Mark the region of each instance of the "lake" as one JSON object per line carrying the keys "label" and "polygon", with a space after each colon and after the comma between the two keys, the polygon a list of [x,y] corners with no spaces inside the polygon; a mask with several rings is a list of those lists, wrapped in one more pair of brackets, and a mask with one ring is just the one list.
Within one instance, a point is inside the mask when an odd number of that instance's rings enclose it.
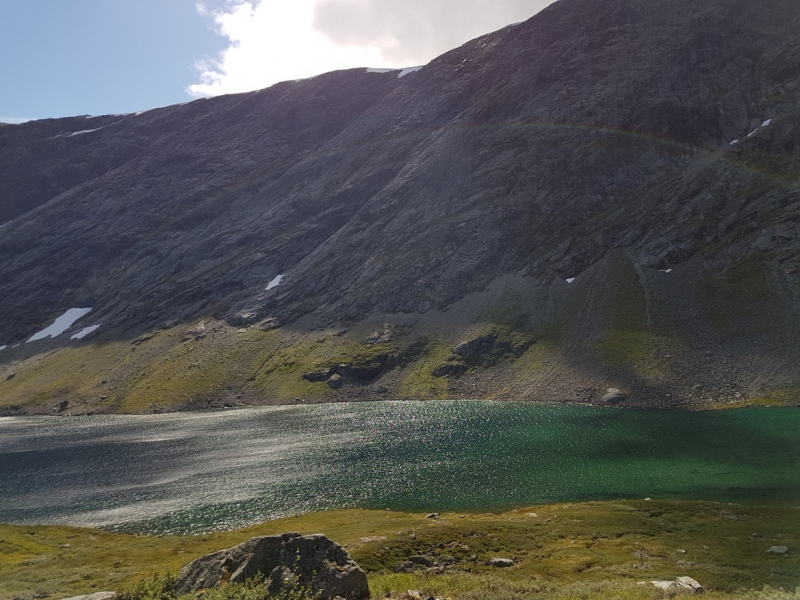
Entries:
{"label": "lake", "polygon": [[281,516],[340,507],[387,508],[406,511],[488,511],[544,503],[627,498],[692,499],[755,503],[800,503],[800,408],[757,408],[712,412],[613,409],[587,406],[465,401],[433,402],[382,402],[260,408],[222,412],[135,416],[29,417],[0,418],[0,522],[83,525],[146,533],[190,533],[235,528]]}

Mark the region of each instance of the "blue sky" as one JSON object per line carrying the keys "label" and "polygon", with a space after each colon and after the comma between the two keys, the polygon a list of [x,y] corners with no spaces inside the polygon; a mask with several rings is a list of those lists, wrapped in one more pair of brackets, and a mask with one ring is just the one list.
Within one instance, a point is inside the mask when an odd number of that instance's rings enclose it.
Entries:
{"label": "blue sky", "polygon": [[307,77],[331,70],[358,66],[396,68],[418,65],[481,34],[527,19],[554,0],[0,0],[0,121],[133,112],[183,102],[193,98],[260,89],[279,81]]}
{"label": "blue sky", "polygon": [[0,0],[0,117],[38,118],[133,111],[187,101],[186,86],[197,80],[196,61],[223,51],[227,41],[217,34],[214,21],[198,13],[192,0]]}

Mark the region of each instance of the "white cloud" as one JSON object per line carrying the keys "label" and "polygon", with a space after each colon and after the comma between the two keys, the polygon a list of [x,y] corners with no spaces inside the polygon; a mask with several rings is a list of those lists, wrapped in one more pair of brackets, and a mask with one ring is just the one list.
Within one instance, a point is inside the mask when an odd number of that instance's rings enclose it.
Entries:
{"label": "white cloud", "polygon": [[513,23],[526,20],[554,1],[552,0],[317,0],[314,26],[338,44],[359,46],[369,44],[379,45],[384,61],[412,64],[423,63],[474,38]]}
{"label": "white cloud", "polygon": [[226,9],[210,11],[202,4],[197,5],[198,12],[214,19],[220,34],[229,39],[229,46],[219,57],[199,62],[200,82],[188,87],[187,91],[195,97],[210,96],[260,89],[281,81],[305,78],[338,69],[358,67],[399,68],[426,63],[437,56],[477,36],[529,18],[554,0],[230,0]]}
{"label": "white cloud", "polygon": [[229,39],[230,45],[217,60],[206,61],[200,64],[201,82],[188,87],[189,93],[197,97],[243,92],[262,88],[281,81],[305,78],[338,69],[372,65],[381,61],[380,49],[376,46],[358,47],[344,47],[336,44],[323,34],[312,28],[315,0],[263,0],[258,3],[244,2],[212,14],[221,34]]}

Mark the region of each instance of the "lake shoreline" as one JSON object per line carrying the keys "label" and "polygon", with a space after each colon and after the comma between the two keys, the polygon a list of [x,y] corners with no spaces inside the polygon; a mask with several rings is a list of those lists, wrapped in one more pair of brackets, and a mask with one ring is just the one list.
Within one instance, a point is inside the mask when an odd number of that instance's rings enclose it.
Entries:
{"label": "lake shoreline", "polygon": [[76,416],[115,415],[147,415],[193,413],[220,413],[236,410],[271,407],[353,404],[373,402],[416,402],[425,403],[448,402],[472,402],[523,403],[537,405],[573,405],[614,408],[625,410],[679,410],[689,412],[699,412],[743,409],[756,407],[771,408],[800,408],[800,404],[793,402],[783,402],[765,398],[745,398],[740,400],[712,403],[656,403],[650,402],[640,406],[631,400],[619,402],[606,402],[590,400],[534,400],[503,398],[490,399],[482,398],[377,398],[373,396],[366,395],[339,399],[319,398],[288,400],[276,400],[236,399],[228,401],[212,400],[149,406],[143,410],[132,412],[121,412],[112,407],[105,410],[90,409],[85,411],[80,408],[69,405],[62,410],[52,409],[48,410],[41,407],[5,407],[0,410],[0,418],[13,417],[42,416],[68,417]]}

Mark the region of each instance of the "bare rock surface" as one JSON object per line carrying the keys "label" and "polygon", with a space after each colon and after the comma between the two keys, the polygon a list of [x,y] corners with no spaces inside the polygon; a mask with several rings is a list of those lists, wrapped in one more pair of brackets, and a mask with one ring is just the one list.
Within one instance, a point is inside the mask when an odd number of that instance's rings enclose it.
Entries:
{"label": "bare rock surface", "polygon": [[181,570],[177,583],[177,593],[187,593],[218,586],[223,583],[242,582],[261,573],[267,580],[266,586],[273,592],[279,592],[296,584],[318,592],[321,598],[330,599],[338,596],[351,600],[360,600],[369,596],[369,592],[366,575],[342,547],[322,534],[303,536],[296,533],[289,533],[278,536],[265,536],[253,538],[235,547],[204,556],[187,565]]}
{"label": "bare rock surface", "polygon": [[677,592],[687,594],[703,594],[704,590],[703,586],[693,578],[686,576],[676,577],[675,580],[656,580],[649,582],[654,586],[661,589],[672,592]]}
{"label": "bare rock surface", "polygon": [[512,559],[495,557],[489,560],[489,565],[494,567],[503,568],[511,567],[514,565],[514,561]]}

